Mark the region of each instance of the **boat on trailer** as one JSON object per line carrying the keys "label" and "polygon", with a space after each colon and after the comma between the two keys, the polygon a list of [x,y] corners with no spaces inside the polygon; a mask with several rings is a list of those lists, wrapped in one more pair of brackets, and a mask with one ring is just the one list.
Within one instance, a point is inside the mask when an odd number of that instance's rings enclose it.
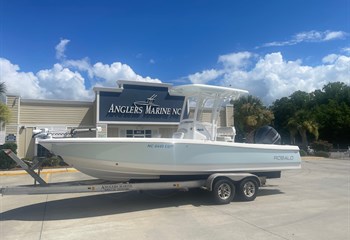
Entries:
{"label": "boat on trailer", "polygon": [[[215,86],[195,84],[173,87],[169,92],[173,95],[183,95],[185,99],[177,132],[174,133],[172,138],[55,138],[38,139],[40,144],[54,154],[61,157],[64,161],[85,174],[101,179],[120,182],[145,180],[180,179],[199,179],[206,178],[215,173],[251,173],[257,176],[266,177],[279,177],[282,170],[300,169],[301,165],[301,160],[298,146],[272,144],[275,140],[271,141],[271,144],[260,144],[240,143],[234,142],[235,134],[234,127],[218,128],[220,110],[223,105],[248,93],[244,90]],[[212,114],[205,115],[208,108]]]}

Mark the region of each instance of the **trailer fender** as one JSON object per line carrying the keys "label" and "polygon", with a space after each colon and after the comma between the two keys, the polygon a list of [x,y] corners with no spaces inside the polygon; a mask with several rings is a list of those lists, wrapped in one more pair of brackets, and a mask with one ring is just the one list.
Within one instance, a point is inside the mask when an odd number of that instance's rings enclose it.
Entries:
{"label": "trailer fender", "polygon": [[213,189],[214,184],[216,180],[224,178],[229,179],[234,183],[236,183],[241,181],[244,179],[248,178],[253,178],[257,181],[259,188],[262,184],[261,181],[259,177],[253,174],[249,173],[216,173],[209,176],[206,182],[206,188],[208,191],[212,191]]}

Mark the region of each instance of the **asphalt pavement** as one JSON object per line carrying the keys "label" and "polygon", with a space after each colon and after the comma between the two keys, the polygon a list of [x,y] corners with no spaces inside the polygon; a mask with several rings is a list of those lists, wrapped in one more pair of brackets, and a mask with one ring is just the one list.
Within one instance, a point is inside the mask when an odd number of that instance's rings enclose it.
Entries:
{"label": "asphalt pavement", "polygon": [[[148,191],[144,192],[69,194],[0,196],[0,240],[29,239],[82,239],[87,240],[105,239],[199,239],[280,240],[284,239],[297,240],[350,240],[350,160],[320,159],[309,159],[303,161],[301,170],[283,172],[281,179],[269,179],[266,187],[261,188],[255,201],[249,202],[234,201],[227,205],[214,205],[210,193],[199,189],[195,189],[188,192],[166,191]],[[71,171],[44,171],[43,178],[50,182],[70,181],[90,178],[82,173]],[[34,181],[27,174],[0,174],[0,186],[29,184]]]}

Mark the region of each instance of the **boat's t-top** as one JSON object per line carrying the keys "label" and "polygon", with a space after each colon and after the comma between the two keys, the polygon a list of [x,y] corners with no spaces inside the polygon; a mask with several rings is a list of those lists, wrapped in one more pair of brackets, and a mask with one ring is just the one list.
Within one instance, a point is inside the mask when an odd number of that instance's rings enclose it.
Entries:
{"label": "boat's t-top", "polygon": [[172,136],[175,138],[193,139],[202,140],[210,140],[214,141],[218,140],[225,141],[234,141],[235,131],[234,127],[217,128],[217,124],[220,116],[220,110],[224,105],[229,103],[231,100],[235,100],[244,95],[248,94],[249,91],[231,88],[198,84],[191,85],[174,86],[171,90],[172,94],[185,96],[184,104],[178,131]]}

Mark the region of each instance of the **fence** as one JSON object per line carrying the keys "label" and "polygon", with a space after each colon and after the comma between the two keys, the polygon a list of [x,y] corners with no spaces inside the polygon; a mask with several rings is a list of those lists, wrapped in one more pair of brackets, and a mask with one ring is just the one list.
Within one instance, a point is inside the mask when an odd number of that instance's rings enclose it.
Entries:
{"label": "fence", "polygon": [[337,149],[339,150],[330,152],[330,158],[341,159],[350,159],[350,149]]}

